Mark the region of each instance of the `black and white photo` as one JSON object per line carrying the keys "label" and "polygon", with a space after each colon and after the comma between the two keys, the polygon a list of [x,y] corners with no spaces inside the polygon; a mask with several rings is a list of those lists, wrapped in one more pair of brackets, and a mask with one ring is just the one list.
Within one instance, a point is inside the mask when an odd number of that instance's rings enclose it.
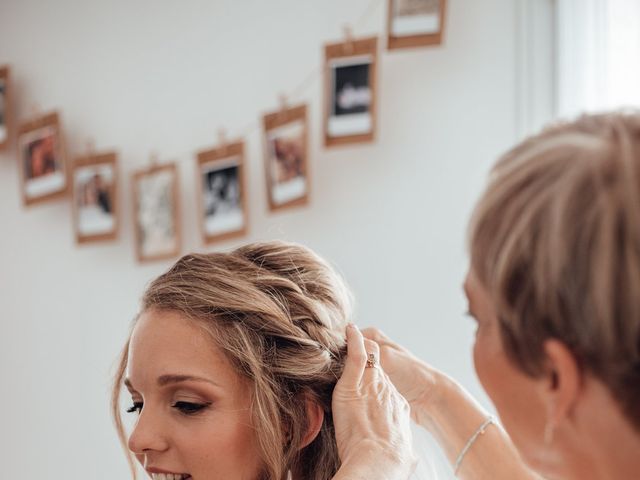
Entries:
{"label": "black and white photo", "polygon": [[243,234],[246,230],[246,217],[243,186],[243,161],[241,144],[234,144],[227,149],[227,157],[219,150],[198,153],[199,195],[201,218],[201,226],[204,242],[208,243]]}
{"label": "black and white photo", "polygon": [[325,46],[325,82],[326,88],[324,132],[325,136],[325,145],[329,146],[343,144],[373,141],[376,122],[376,89],[377,37],[355,40]]}
{"label": "black and white photo", "polygon": [[204,222],[205,231],[208,236],[215,236],[242,229],[244,222],[241,201],[241,196],[239,178],[239,167],[236,159],[232,158],[226,161],[202,166]]}
{"label": "black and white photo", "polygon": [[330,64],[332,83],[331,82],[332,102],[331,114],[328,123],[328,132],[330,136],[335,137],[369,133],[372,128],[372,120],[370,110],[372,98],[372,91],[369,83],[372,58],[367,56],[332,60]]}

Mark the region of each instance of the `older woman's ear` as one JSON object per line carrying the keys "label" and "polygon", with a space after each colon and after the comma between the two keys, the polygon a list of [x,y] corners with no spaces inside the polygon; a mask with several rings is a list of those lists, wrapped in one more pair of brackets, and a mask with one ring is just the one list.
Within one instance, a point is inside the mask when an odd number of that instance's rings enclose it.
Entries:
{"label": "older woman's ear", "polygon": [[305,447],[315,440],[319,433],[322,427],[324,419],[324,411],[318,403],[318,402],[307,396],[305,399],[305,405],[308,423],[307,429],[300,445],[300,449]]}
{"label": "older woman's ear", "polygon": [[572,416],[573,411],[580,397],[582,380],[582,373],[577,360],[569,348],[563,343],[555,339],[549,339],[544,342],[544,348],[550,370],[550,374],[547,378],[545,387],[548,407],[548,421],[553,428],[566,418]]}

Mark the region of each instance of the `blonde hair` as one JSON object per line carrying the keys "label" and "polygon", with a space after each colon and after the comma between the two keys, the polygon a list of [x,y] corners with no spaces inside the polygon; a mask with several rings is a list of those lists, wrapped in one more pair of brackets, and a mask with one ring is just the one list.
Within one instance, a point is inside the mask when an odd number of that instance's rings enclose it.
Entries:
{"label": "blonde hair", "polygon": [[507,354],[526,373],[536,377],[544,372],[543,341],[549,338],[559,339],[570,348],[582,367],[606,385],[630,422],[640,431],[640,114],[619,112],[584,116],[571,123],[558,124],[525,141],[505,154],[493,168],[488,186],[473,215],[469,231],[471,268],[492,297],[498,315],[502,340]]}
{"label": "blonde hair", "polygon": [[[238,373],[249,381],[252,398],[252,419],[264,467],[264,477],[273,480],[285,479],[289,470],[300,479],[323,480],[331,478],[339,467],[331,410],[331,398],[334,386],[342,371],[345,352],[344,328],[351,315],[350,295],[343,281],[327,263],[307,248],[282,242],[252,243],[228,253],[193,254],[182,257],[171,269],[151,283],[143,297],[141,310],[155,309],[175,311],[196,322],[226,356]],[[128,341],[122,352],[112,391],[112,410],[121,442],[127,453],[126,438],[120,415],[119,397],[127,361]],[[306,404],[307,398],[317,402],[324,411],[324,420],[318,436],[307,447],[301,447],[308,426]],[[134,460],[129,452],[128,457],[135,478]]]}

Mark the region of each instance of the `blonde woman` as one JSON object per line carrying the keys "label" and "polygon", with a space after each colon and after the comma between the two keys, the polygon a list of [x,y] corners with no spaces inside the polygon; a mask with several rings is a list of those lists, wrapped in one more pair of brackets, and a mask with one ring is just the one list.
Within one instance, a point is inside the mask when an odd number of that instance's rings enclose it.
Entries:
{"label": "blonde woman", "polygon": [[[408,477],[414,465],[409,426],[409,407],[377,365],[378,347],[369,340],[367,346],[357,327],[347,325],[351,315],[349,295],[342,281],[325,262],[306,248],[291,244],[272,242],[248,245],[228,253],[196,254],[183,257],[168,271],[152,282],[143,296],[141,312],[124,347],[114,383],[112,402],[113,414],[135,478],[135,458],[153,480],[297,480],[360,479],[377,480]],[[121,416],[121,386],[128,388],[130,401],[128,411],[138,417],[130,434],[125,433]]]}
{"label": "blonde woman", "polygon": [[470,268],[464,287],[469,303],[469,313],[478,324],[473,354],[478,377],[495,406],[506,432],[497,427],[456,382],[424,363],[374,329],[364,333],[380,345],[383,368],[410,403],[413,417],[436,436],[460,479],[503,480],[539,478],[573,480],[636,480],[640,478],[640,115],[617,113],[585,116],[572,123],[554,126],[512,149],[494,166],[488,188],[479,202],[470,226]]}

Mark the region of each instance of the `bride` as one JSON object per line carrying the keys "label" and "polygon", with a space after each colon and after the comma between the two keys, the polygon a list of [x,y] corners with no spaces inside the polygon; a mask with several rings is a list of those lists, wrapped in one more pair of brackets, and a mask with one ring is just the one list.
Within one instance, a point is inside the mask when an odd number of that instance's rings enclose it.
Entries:
{"label": "bride", "polygon": [[[376,363],[378,348],[374,342],[363,340],[358,328],[347,326],[351,318],[350,295],[342,280],[325,261],[303,246],[278,242],[250,244],[228,253],[192,254],[183,257],[168,271],[152,282],[142,297],[142,308],[123,349],[113,387],[111,409],[135,479],[135,458],[154,480],[283,479],[325,480],[332,478],[406,478],[413,467],[408,406]],[[131,404],[127,411],[138,416],[128,439],[122,422],[120,398],[122,384],[130,391]]]}

